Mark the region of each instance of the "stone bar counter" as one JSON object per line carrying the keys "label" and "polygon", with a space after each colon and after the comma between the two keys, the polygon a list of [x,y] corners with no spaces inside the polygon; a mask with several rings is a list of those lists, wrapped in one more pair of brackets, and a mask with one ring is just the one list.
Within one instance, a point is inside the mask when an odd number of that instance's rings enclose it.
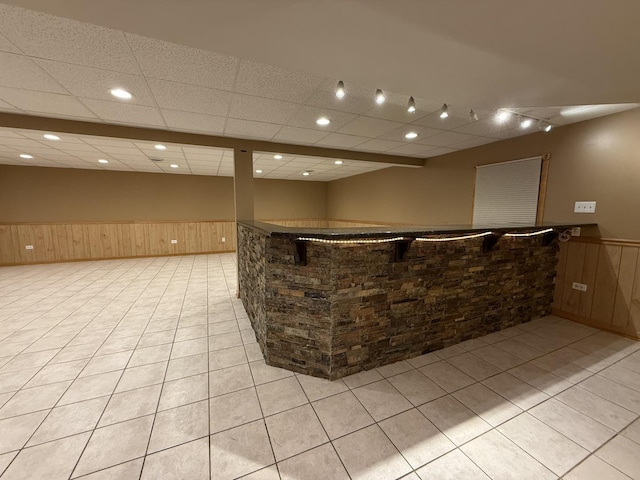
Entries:
{"label": "stone bar counter", "polygon": [[334,379],[436,350],[547,315],[551,312],[558,253],[558,238],[566,240],[572,224],[535,226],[517,225],[418,227],[379,227],[320,229],[286,227],[259,222],[238,222],[238,254],[239,292],[267,364],[319,377]]}

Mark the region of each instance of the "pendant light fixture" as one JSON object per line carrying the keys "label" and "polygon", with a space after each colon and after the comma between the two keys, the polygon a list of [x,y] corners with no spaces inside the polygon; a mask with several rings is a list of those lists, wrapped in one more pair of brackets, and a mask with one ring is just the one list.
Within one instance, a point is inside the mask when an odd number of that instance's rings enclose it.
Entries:
{"label": "pendant light fixture", "polygon": [[440,114],[441,115],[439,115],[441,119],[445,119],[449,116],[448,111],[448,107],[446,103],[441,107]]}
{"label": "pendant light fixture", "polygon": [[341,99],[345,96],[345,92],[344,85],[343,81],[339,81],[337,85],[335,94],[337,98]]}
{"label": "pendant light fixture", "polygon": [[413,97],[411,96],[408,101],[407,110],[407,112],[411,113],[415,113],[416,111],[415,101]]}
{"label": "pendant light fixture", "polygon": [[385,102],[386,98],[382,90],[381,89],[377,89],[376,92],[375,100],[377,104],[381,105],[382,104]]}

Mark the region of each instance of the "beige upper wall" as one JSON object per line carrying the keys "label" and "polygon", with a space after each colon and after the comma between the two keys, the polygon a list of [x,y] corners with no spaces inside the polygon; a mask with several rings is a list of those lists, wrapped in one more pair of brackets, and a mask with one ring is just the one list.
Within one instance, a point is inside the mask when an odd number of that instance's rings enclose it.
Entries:
{"label": "beige upper wall", "polygon": [[328,186],[327,182],[255,179],[254,184],[254,213],[256,219],[325,219],[327,215],[327,196]]}
{"label": "beige upper wall", "polygon": [[[550,134],[537,133],[429,159],[425,167],[418,169],[392,168],[330,182],[328,194],[328,218],[423,224],[467,224],[471,221],[475,165],[505,161],[550,153],[551,157],[544,215],[544,221],[598,223],[599,231],[586,231],[607,238],[640,239],[640,222],[635,212],[640,200],[640,108],[626,112],[554,129]],[[574,201],[597,201],[596,214],[573,214]]]}
{"label": "beige upper wall", "polygon": [[[200,176],[47,168],[0,165],[0,223],[139,221],[184,221],[229,220],[234,218],[233,177]],[[255,187],[256,218],[326,218],[326,183],[311,182],[256,179]]]}

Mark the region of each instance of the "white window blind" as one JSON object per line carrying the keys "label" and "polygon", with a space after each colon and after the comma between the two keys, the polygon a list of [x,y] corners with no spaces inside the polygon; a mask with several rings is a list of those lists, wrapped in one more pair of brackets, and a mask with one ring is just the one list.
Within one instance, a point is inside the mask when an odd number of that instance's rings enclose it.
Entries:
{"label": "white window blind", "polygon": [[473,225],[478,226],[496,224],[535,224],[537,209],[542,161],[541,157],[530,158],[476,167],[475,191],[473,217]]}

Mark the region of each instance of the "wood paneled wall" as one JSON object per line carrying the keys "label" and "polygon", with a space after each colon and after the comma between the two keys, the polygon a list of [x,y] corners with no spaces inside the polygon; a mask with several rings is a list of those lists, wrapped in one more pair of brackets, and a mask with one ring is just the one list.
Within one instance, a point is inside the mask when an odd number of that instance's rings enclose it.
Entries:
{"label": "wood paneled wall", "polygon": [[[640,338],[640,263],[638,259],[640,251],[640,242],[636,241],[596,239],[584,237],[575,237],[569,242],[561,244],[556,282],[554,305],[554,313],[567,318],[598,327]],[[587,284],[587,291],[583,292],[572,288],[573,282]]]}
{"label": "wood paneled wall", "polygon": [[[133,222],[111,223],[54,223],[32,224],[0,224],[0,265],[7,265],[133,257],[236,251],[236,227],[234,221],[211,221],[209,222]],[[33,245],[33,250],[27,250],[26,245]],[[170,240],[177,240],[177,244],[172,244]],[[222,236],[226,241],[222,243]]]}
{"label": "wood paneled wall", "polygon": [[[236,227],[234,221],[210,221],[208,222],[108,222],[0,224],[0,265],[10,265],[118,258],[222,252],[233,252],[236,248]],[[312,228],[329,228],[371,226],[376,224],[365,222],[319,219],[298,219],[294,220],[262,220],[284,226]],[[25,249],[26,245],[34,245],[32,250]],[[178,244],[171,244],[172,239],[177,240]]]}

